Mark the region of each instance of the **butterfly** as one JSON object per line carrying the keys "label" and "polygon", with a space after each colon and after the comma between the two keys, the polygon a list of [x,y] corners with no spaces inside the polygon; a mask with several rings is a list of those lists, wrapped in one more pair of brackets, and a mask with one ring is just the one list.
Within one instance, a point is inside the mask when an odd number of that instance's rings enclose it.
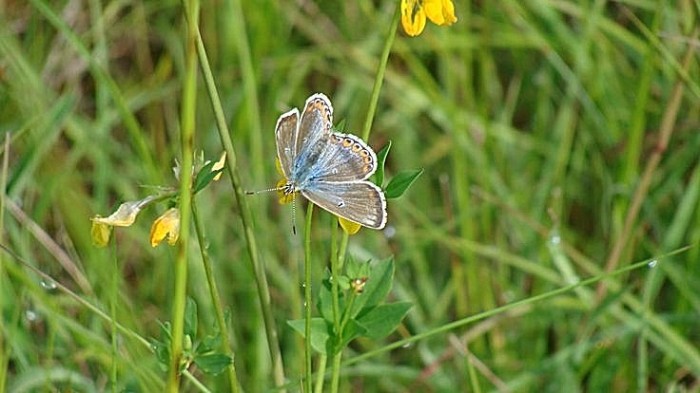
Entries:
{"label": "butterfly", "polygon": [[316,93],[307,98],[302,114],[295,108],[281,115],[277,122],[275,132],[278,158],[286,183],[278,189],[286,196],[293,195],[298,192],[318,206],[335,215],[372,229],[383,229],[387,222],[386,199],[382,189],[367,179],[376,171],[378,163],[375,152],[363,141],[355,135],[336,132],[332,131],[332,122],[333,108],[327,96],[321,93]]}

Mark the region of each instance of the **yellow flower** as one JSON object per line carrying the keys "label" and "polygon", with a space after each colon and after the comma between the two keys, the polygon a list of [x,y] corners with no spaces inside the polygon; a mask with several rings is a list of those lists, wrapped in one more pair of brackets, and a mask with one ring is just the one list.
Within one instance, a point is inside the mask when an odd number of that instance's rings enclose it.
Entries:
{"label": "yellow flower", "polygon": [[116,211],[107,217],[96,216],[91,220],[94,222],[106,225],[113,226],[127,227],[132,225],[143,206],[153,199],[152,195],[142,200],[126,202],[121,204]]}
{"label": "yellow flower", "polygon": [[141,209],[155,199],[156,195],[151,195],[141,200],[125,202],[120,205],[117,210],[107,217],[101,217],[99,214],[92,218],[91,236],[94,244],[99,247],[105,247],[109,241],[111,234],[111,230],[113,226],[126,227],[131,226],[134,222]]}
{"label": "yellow flower", "polygon": [[418,36],[423,30],[426,23],[426,18],[437,25],[450,25],[457,21],[454,9],[454,5],[451,0],[401,0],[401,18],[403,27],[406,33],[410,36]]}
{"label": "yellow flower", "polygon": [[338,216],[338,220],[343,230],[349,235],[353,235],[357,233],[361,229],[361,225],[355,222],[351,221],[348,220]]}
{"label": "yellow flower", "polygon": [[[98,247],[105,247],[108,243],[110,239],[112,226],[93,220],[92,222],[91,233],[92,240],[94,245]],[[99,216],[95,217],[98,218]]]}
{"label": "yellow flower", "polygon": [[153,222],[150,234],[150,240],[152,247],[156,247],[167,237],[168,244],[175,245],[179,237],[180,219],[180,213],[178,208],[170,208]]}

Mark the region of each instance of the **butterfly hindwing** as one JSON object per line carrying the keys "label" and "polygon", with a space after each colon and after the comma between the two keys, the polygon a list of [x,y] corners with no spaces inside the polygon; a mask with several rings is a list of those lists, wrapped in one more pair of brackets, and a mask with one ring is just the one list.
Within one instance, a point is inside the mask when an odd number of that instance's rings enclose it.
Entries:
{"label": "butterfly hindwing", "polygon": [[317,182],[310,187],[301,191],[304,196],[317,205],[333,214],[373,229],[382,229],[386,223],[386,200],[382,190],[371,182],[363,181],[355,182]]}

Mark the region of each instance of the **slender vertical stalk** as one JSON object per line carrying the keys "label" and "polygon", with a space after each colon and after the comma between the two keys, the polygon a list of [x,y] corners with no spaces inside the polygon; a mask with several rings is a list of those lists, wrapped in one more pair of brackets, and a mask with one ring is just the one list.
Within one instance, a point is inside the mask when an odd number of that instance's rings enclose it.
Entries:
{"label": "slender vertical stalk", "polygon": [[190,223],[192,195],[191,191],[193,155],[193,149],[195,129],[197,71],[197,50],[196,45],[198,28],[199,0],[184,0],[185,13],[188,21],[185,46],[185,72],[182,97],[181,118],[181,150],[182,170],[180,174],[180,238],[175,267],[175,281],[172,311],[171,360],[167,383],[167,392],[177,392],[179,388],[179,367],[182,354],[184,320],[186,297]]}
{"label": "slender vertical stalk", "polygon": [[331,388],[330,392],[337,393],[339,388],[339,377],[341,365],[342,355],[342,349],[339,349],[338,352],[333,355],[332,372],[331,384]]}
{"label": "slender vertical stalk", "polygon": [[[332,220],[331,237],[331,284],[333,319],[334,336],[337,340],[333,345],[334,352],[332,354],[333,358],[331,380],[331,391],[337,391],[340,371],[340,360],[342,356],[342,349],[339,344],[341,340],[342,334],[341,320],[339,300],[340,300],[339,285],[340,270],[339,267],[339,260],[340,256],[337,250],[337,230],[338,224],[335,218]],[[343,258],[345,252],[349,235],[343,231],[344,235],[343,239],[345,246],[343,249]]]}
{"label": "slender vertical stalk", "polygon": [[[4,338],[6,334],[0,334],[0,392],[4,392],[7,379],[7,373],[10,355],[10,350],[6,347]],[[10,134],[9,132],[5,134],[5,140],[3,152],[2,171],[0,175],[0,190],[6,190],[7,184],[10,150]],[[0,244],[5,244],[5,227],[4,223],[5,201],[5,197],[6,193],[4,191],[0,193]],[[0,256],[0,287],[3,283],[5,278],[5,260],[4,256]]]}
{"label": "slender vertical stalk", "polygon": [[327,354],[322,354],[319,358],[319,363],[317,369],[316,381],[315,386],[314,393],[322,393],[324,384],[325,376],[325,372],[327,361]]}
{"label": "slender vertical stalk", "polygon": [[311,270],[311,226],[313,210],[313,203],[308,203],[306,218],[304,249],[305,254],[304,261],[304,269],[305,273],[304,286],[305,300],[304,304],[305,308],[305,373],[304,384],[305,392],[312,392],[312,365],[311,356],[312,352],[311,343],[311,311],[312,307],[311,288],[312,283]]}
{"label": "slender vertical stalk", "polygon": [[389,55],[394,42],[400,18],[400,2],[396,2],[397,5],[383,50],[380,58],[380,62],[374,82],[369,104],[366,118],[361,136],[363,140],[367,141],[370,133],[378,101],[386,70]]}
{"label": "slender vertical stalk", "polygon": [[[369,137],[376,109],[388,62],[388,58],[395,39],[400,17],[400,4],[398,1],[382,52],[379,65],[377,70],[364,125],[361,135],[363,140],[367,141]],[[335,262],[332,267],[333,286],[335,289],[333,294],[334,300],[334,321],[338,319],[335,309],[338,301],[339,294],[337,290],[337,279],[340,271],[344,264],[349,238],[349,234],[343,231],[340,248],[337,257],[332,257],[332,262]],[[331,392],[337,392],[339,387],[339,378],[342,355],[342,348],[337,348],[337,352],[333,356],[331,386]],[[336,334],[341,335],[343,327],[341,321],[341,326],[337,327]]]}
{"label": "slender vertical stalk", "polygon": [[216,315],[217,322],[225,353],[232,358],[232,362],[227,368],[230,391],[235,393],[239,393],[239,384],[235,369],[235,357],[228,335],[228,330],[226,326],[223,308],[214,276],[211,261],[206,246],[206,239],[198,212],[196,203],[192,203],[192,214],[204,269],[212,301]]}
{"label": "slender vertical stalk", "polygon": [[120,272],[116,249],[116,237],[113,237],[111,241],[112,245],[113,272],[112,273],[112,286],[110,296],[111,337],[112,357],[112,365],[110,375],[110,383],[112,392],[117,392],[117,363],[118,365],[117,327],[116,320],[117,322],[116,307],[119,296],[118,293]]}
{"label": "slender vertical stalk", "polygon": [[257,250],[257,243],[251,215],[236,167],[237,160],[219,96],[202,39],[198,32],[197,43],[197,49],[202,72],[209,97],[215,117],[221,143],[226,153],[227,161],[225,170],[228,175],[232,185],[243,228],[249,256],[255,278],[259,300],[263,316],[269,352],[271,357],[275,384],[279,387],[284,385],[285,379],[283,363],[278,341],[275,321],[272,312],[269,288],[262,261]]}

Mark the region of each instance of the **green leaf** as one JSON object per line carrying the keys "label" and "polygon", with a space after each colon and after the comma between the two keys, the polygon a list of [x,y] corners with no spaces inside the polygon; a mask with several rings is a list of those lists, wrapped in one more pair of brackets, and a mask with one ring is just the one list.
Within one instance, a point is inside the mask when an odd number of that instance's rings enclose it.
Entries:
{"label": "green leaf", "polygon": [[367,328],[359,323],[354,319],[350,319],[343,329],[342,340],[339,347],[335,350],[334,354],[341,350],[345,347],[354,339],[361,336],[365,336],[367,333]]}
{"label": "green leaf", "polygon": [[212,171],[212,167],[217,163],[214,161],[208,163],[201,168],[197,174],[194,182],[194,186],[193,193],[196,194],[207,186],[213,179],[217,175],[223,171],[223,168],[218,170]]}
{"label": "green leaf", "polygon": [[372,266],[363,292],[356,297],[349,317],[353,318],[359,314],[365,308],[370,308],[382,303],[393,285],[394,265],[393,258],[389,258],[378,262]]}
{"label": "green leaf", "polygon": [[407,190],[423,172],[423,168],[418,170],[406,171],[400,172],[395,176],[391,179],[385,190],[386,197],[389,199],[394,199],[399,197],[403,195]]}
{"label": "green leaf", "polygon": [[323,319],[331,323],[334,321],[332,308],[333,300],[330,279],[324,279],[319,289],[318,300],[318,304],[317,308]]}
{"label": "green leaf", "polygon": [[375,173],[375,182],[379,187],[383,186],[385,171],[385,162],[389,152],[392,145],[391,139],[377,154],[377,170]]}
{"label": "green leaf", "polygon": [[205,373],[211,375],[216,375],[222,373],[232,362],[232,358],[226,355],[215,353],[210,354],[202,355],[195,357],[194,362],[200,370],[201,369]]}
{"label": "green leaf", "polygon": [[[311,318],[311,342],[312,348],[321,354],[326,354],[328,341],[330,337],[329,333],[330,327],[323,318]],[[287,324],[294,330],[301,334],[305,339],[305,320],[302,319],[287,321]]]}
{"label": "green leaf", "polygon": [[380,339],[386,336],[396,329],[412,306],[411,302],[398,302],[394,303],[380,305],[369,310],[361,315],[356,319],[358,323],[366,329],[365,336],[371,339]]}
{"label": "green leaf", "polygon": [[211,334],[206,336],[199,344],[196,349],[196,353],[201,354],[207,353],[212,351],[218,348],[222,345],[222,338],[220,333],[216,332],[215,334]]}
{"label": "green leaf", "polygon": [[349,279],[353,279],[365,277],[369,277],[370,273],[370,263],[366,261],[360,262],[357,261],[349,255],[346,256],[345,268],[346,274]]}
{"label": "green leaf", "polygon": [[191,297],[187,297],[185,310],[184,329],[183,331],[185,335],[189,335],[193,340],[196,336],[197,332],[197,305],[195,301]]}

